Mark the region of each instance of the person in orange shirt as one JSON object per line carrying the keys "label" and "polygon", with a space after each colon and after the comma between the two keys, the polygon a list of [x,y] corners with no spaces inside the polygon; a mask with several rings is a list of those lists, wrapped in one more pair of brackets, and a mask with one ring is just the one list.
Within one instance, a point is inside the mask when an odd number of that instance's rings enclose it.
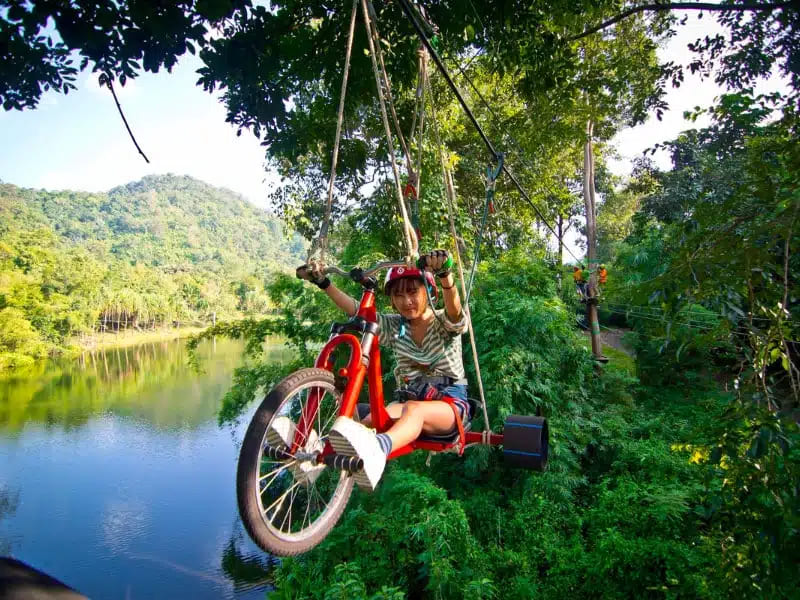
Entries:
{"label": "person in orange shirt", "polygon": [[599,268],[598,275],[598,280],[599,284],[603,285],[607,283],[607,271],[604,265],[602,263]]}
{"label": "person in orange shirt", "polygon": [[586,295],[586,281],[584,280],[583,273],[581,267],[577,265],[573,267],[573,277],[576,287],[578,293],[582,301]]}

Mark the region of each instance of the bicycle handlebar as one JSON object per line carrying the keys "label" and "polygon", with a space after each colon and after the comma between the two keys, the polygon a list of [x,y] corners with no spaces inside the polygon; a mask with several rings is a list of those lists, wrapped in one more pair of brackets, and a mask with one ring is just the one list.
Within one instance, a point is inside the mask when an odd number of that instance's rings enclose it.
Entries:
{"label": "bicycle handlebar", "polygon": [[[347,271],[335,265],[328,265],[322,271],[323,275],[334,274],[349,278],[358,283],[371,276],[381,270],[394,267],[407,266],[406,261],[402,260],[396,261],[386,261],[380,262],[367,269],[363,269],[355,267]],[[301,279],[307,279],[302,275],[309,272],[309,266],[305,264],[296,269],[296,276]]]}

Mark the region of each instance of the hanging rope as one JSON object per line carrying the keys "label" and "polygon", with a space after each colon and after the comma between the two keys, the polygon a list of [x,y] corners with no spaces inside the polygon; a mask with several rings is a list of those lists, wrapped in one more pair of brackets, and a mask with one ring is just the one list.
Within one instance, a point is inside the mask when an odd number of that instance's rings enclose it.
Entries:
{"label": "hanging rope", "polygon": [[[420,23],[417,16],[418,12],[415,7],[406,0],[397,0],[411,23],[428,52],[467,116],[480,136],[492,156],[497,159],[498,153],[476,119],[440,58],[426,32],[424,23]],[[510,170],[508,165],[504,165],[503,171],[517,189],[522,198],[529,204],[545,226],[554,236],[558,237],[555,231],[550,225],[539,209]],[[581,261],[565,245],[565,249],[577,261]]]}
{"label": "hanging rope", "polygon": [[[419,135],[417,145],[417,161],[415,171],[417,175],[416,201],[415,204],[415,225],[418,241],[421,236],[420,221],[420,208],[422,172],[422,154],[424,138],[425,114],[425,92],[423,85],[419,106]],[[424,80],[427,76],[427,54],[423,49],[420,50],[421,57],[419,66],[421,78]]]}
{"label": "hanging rope", "polygon": [[417,126],[419,122],[419,133],[417,143],[417,162],[413,170],[409,166],[408,182],[404,188],[404,196],[411,200],[410,205],[411,218],[417,237],[418,243],[421,243],[420,214],[420,208],[422,169],[422,152],[424,140],[425,80],[427,69],[426,52],[421,46],[418,52],[418,82],[415,97],[415,105],[409,139],[413,141],[417,131]]}
{"label": "hanging rope", "polygon": [[347,43],[344,69],[338,110],[337,121],[328,189],[326,210],[322,227],[319,234],[310,247],[306,262],[310,262],[312,257],[316,250],[320,250],[320,258],[324,259],[328,243],[327,236],[330,224],[334,187],[343,119],[345,101],[356,18],[358,4],[358,0],[353,0]]}
{"label": "hanging rope", "polygon": [[372,30],[368,7],[367,0],[360,0],[367,30],[367,37],[372,65],[376,83],[383,124],[388,146],[388,152],[394,176],[398,202],[404,225],[404,237],[408,259],[412,261],[418,256],[417,238],[410,221],[403,196],[398,168],[394,154],[394,144],[386,108],[381,77],[376,57],[376,47],[372,35]]}
{"label": "hanging rope", "polygon": [[[412,155],[403,133],[396,110],[389,77],[385,65],[380,36],[377,25],[377,15],[372,1],[368,0],[367,4],[371,20],[370,33],[376,50],[377,58],[387,102],[396,134],[400,142],[405,157],[408,182],[403,191],[403,196],[406,203],[406,209],[411,217],[412,226],[415,230],[417,247],[419,246],[420,231],[418,215],[419,187],[421,176],[419,169],[414,170]],[[413,131],[409,139],[413,139]]]}
{"label": "hanging rope", "polygon": [[467,304],[472,290],[475,271],[480,258],[480,249],[484,233],[490,205],[492,205],[497,178],[502,170],[503,166],[504,154],[498,153],[498,165],[494,170],[491,166],[487,167],[486,192],[482,220],[481,225],[476,243],[475,254],[472,264],[466,298]]}
{"label": "hanging rope", "polygon": [[[454,251],[459,272],[461,290],[465,300],[463,306],[468,322],[468,328],[473,360],[475,367],[484,422],[484,434],[482,438],[482,444],[488,444],[491,432],[480,368],[474,331],[469,304],[469,295],[465,286],[464,270],[459,248],[458,237],[455,225],[455,192],[451,173],[447,165],[443,146],[439,135],[433,95],[431,93],[431,122],[441,163],[447,201],[449,222],[454,244]],[[430,94],[430,84],[426,71],[425,76],[425,84]]]}
{"label": "hanging rope", "polygon": [[367,4],[370,16],[370,21],[369,32],[374,44],[376,51],[382,79],[383,79],[386,96],[396,133],[405,157],[408,172],[412,172],[412,161],[410,152],[402,131],[396,112],[392,93],[390,80],[385,67],[379,33],[377,27],[377,16],[372,1],[368,0]]}

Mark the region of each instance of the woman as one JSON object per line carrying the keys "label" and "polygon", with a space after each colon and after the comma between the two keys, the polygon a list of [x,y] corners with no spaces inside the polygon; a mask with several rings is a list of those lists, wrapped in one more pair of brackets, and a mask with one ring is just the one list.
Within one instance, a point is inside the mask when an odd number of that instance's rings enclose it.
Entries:
{"label": "woman", "polygon": [[[398,314],[378,314],[380,344],[393,349],[397,362],[395,374],[398,384],[397,394],[404,400],[391,403],[387,408],[388,415],[396,422],[384,433],[377,434],[365,425],[346,417],[337,417],[328,437],[337,453],[361,458],[364,463],[364,476],[357,474],[356,479],[362,487],[374,490],[384,470],[386,458],[394,448],[399,448],[419,438],[421,434],[441,435],[453,432],[457,426],[454,412],[450,404],[441,400],[442,396],[452,397],[464,423],[469,419],[466,378],[462,358],[461,336],[468,326],[451,269],[453,262],[446,250],[437,250],[422,256],[427,269],[396,267],[387,272],[384,290]],[[325,292],[338,307],[352,317],[357,311],[359,302],[334,286],[321,272],[322,266],[316,264],[311,271],[303,270],[309,280]],[[428,294],[437,300],[439,291],[432,273],[436,273],[443,291],[445,309],[431,310]]]}

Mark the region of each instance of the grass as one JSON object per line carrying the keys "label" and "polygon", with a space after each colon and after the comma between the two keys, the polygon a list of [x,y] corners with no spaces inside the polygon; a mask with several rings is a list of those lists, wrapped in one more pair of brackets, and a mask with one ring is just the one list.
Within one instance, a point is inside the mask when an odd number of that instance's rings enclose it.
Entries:
{"label": "grass", "polygon": [[[602,353],[610,359],[605,368],[622,370],[632,375],[636,375],[636,367],[634,358],[630,355],[607,344],[602,344]],[[591,349],[591,338],[586,335],[581,336],[582,343],[587,349]]]}

